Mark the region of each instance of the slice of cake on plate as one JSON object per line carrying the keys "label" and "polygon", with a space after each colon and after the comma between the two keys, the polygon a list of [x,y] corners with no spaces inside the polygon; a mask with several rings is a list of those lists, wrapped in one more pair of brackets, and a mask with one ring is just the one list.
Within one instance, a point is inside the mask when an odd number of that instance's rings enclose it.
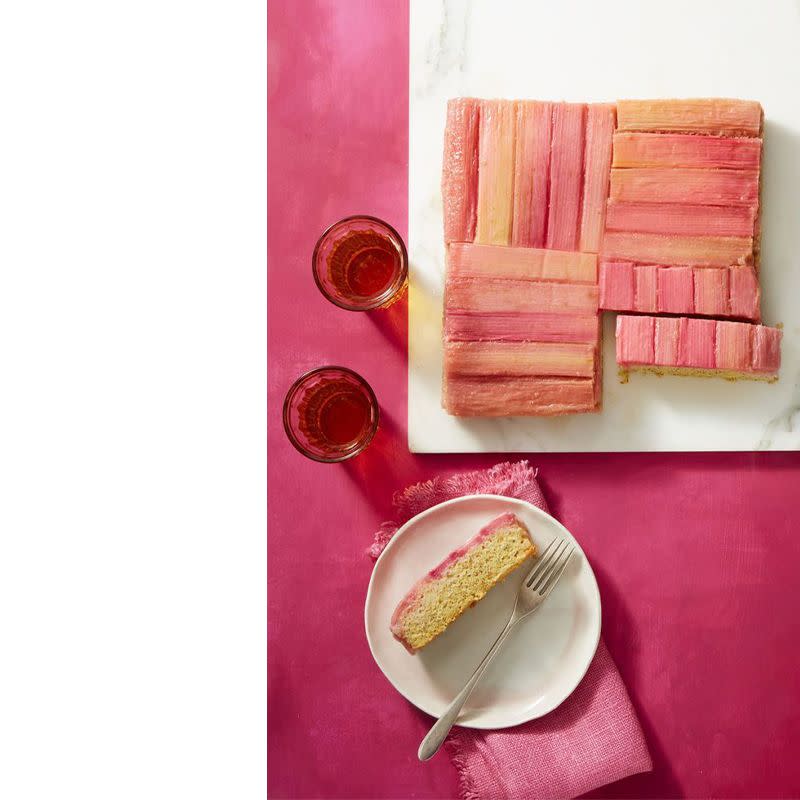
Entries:
{"label": "slice of cake on plate", "polygon": [[536,548],[526,527],[513,513],[505,513],[488,524],[463,546],[455,550],[425,576],[415,583],[398,605],[391,619],[391,632],[412,654],[427,645],[465,611],[484,597],[489,590],[530,557],[536,555]]}

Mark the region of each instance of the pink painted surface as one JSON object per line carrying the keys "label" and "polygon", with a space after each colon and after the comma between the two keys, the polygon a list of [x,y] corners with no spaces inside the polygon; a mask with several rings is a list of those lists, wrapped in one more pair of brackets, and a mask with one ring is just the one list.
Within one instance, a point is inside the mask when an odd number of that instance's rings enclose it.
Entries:
{"label": "pink painted surface", "polygon": [[[347,214],[366,211],[388,219],[405,235],[407,220],[408,9],[404,2],[379,4],[366,0],[298,2],[269,5],[269,374],[268,753],[270,798],[440,798],[457,796],[456,774],[445,754],[424,765],[416,760],[417,747],[430,721],[393,690],[372,661],[363,632],[363,602],[372,565],[365,553],[377,524],[389,516],[392,491],[440,472],[487,466],[502,459],[496,455],[414,457],[405,446],[406,374],[404,304],[375,315],[350,314],[325,303],[312,282],[310,260],[315,238],[328,223]],[[532,455],[553,511],[579,537],[595,568],[603,601],[604,639],[626,682],[648,738],[656,769],[594,792],[592,797],[784,797],[800,795],[800,616],[796,611],[796,585],[800,570],[799,453],[745,454]],[[327,466],[304,460],[285,439],[279,418],[282,397],[298,373],[322,363],[344,363],[369,379],[383,407],[384,423],[369,451],[348,465]],[[312,580],[320,601],[309,602]],[[691,554],[691,569],[678,555]]]}

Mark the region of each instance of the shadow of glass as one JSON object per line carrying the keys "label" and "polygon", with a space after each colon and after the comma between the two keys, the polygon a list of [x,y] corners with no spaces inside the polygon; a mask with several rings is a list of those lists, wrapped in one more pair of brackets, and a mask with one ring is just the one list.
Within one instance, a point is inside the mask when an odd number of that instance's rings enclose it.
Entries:
{"label": "shadow of glass", "polygon": [[366,312],[366,316],[387,341],[396,349],[404,353],[406,352],[408,331],[408,295],[407,290],[399,299],[387,308],[377,309]]}
{"label": "shadow of glass", "polygon": [[419,480],[419,465],[417,459],[406,447],[406,433],[385,410],[381,407],[379,427],[371,443],[363,453],[343,463],[344,470],[375,510],[389,518],[395,516],[391,501],[396,491]]}

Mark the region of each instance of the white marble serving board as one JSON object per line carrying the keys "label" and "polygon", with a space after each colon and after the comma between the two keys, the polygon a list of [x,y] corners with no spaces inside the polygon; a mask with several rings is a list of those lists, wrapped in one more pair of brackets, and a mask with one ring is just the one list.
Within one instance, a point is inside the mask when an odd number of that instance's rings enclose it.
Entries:
{"label": "white marble serving board", "polygon": [[[551,3],[518,0],[411,0],[410,75],[409,249],[411,264],[409,328],[409,447],[413,452],[790,450],[800,448],[800,5],[796,0],[670,0],[669,4],[616,0],[561,0]],[[578,101],[612,101],[619,98],[725,96],[760,100],[766,112],[763,174],[762,311],[765,324],[784,324],[783,363],[778,384],[634,375],[626,386],[619,383],[614,355],[613,314],[605,314],[603,410],[598,414],[548,418],[467,419],[448,416],[440,406],[442,362],[441,334],[444,261],[440,183],[443,132],[447,98],[464,96],[526,98]]]}

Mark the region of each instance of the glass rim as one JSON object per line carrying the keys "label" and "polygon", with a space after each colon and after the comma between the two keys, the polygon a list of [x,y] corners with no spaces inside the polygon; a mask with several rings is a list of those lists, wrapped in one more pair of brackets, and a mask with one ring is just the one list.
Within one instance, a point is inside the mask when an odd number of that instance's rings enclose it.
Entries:
{"label": "glass rim", "polygon": [[[338,365],[323,365],[309,370],[299,376],[292,384],[285,395],[282,411],[283,426],[288,439],[298,452],[309,459],[322,463],[337,463],[345,461],[358,455],[369,445],[377,432],[380,416],[380,408],[374,391],[368,382],[361,375],[350,368]],[[289,409],[291,401],[302,384],[309,378],[316,374],[328,370],[335,370],[346,373],[355,379],[366,391],[370,400],[370,406],[373,418],[366,438],[350,451],[334,457],[323,457],[312,453],[300,443],[295,435],[289,420]]]}
{"label": "glass rim", "polygon": [[[312,254],[312,275],[319,290],[328,301],[345,310],[360,312],[374,310],[381,307],[390,299],[401,290],[408,277],[408,255],[405,243],[395,228],[384,220],[374,216],[365,214],[353,214],[340,219],[329,225],[318,238]],[[331,295],[323,285],[317,273],[317,257],[322,244],[326,237],[338,226],[356,220],[364,220],[376,223],[385,227],[399,244],[401,258],[400,281],[396,281],[376,298],[365,305],[353,305]]]}

